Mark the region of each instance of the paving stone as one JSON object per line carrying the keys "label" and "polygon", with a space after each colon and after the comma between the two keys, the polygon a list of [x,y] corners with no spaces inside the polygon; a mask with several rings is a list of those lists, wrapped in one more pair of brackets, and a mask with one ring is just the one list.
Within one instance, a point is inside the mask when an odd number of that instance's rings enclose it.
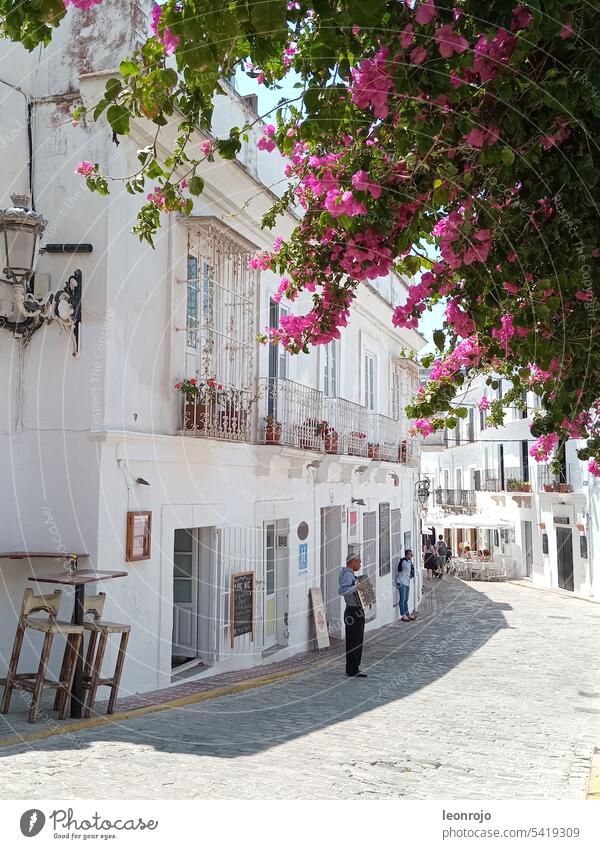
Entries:
{"label": "paving stone", "polygon": [[[581,711],[591,701],[581,694],[597,677],[600,622],[586,615],[589,603],[504,583],[466,584],[450,579],[437,582],[426,602],[430,614],[412,624],[398,623],[367,635],[363,663],[368,679],[348,680],[343,673],[343,659],[337,653],[325,667],[315,669],[308,661],[300,675],[268,686],[69,735],[0,750],[4,765],[0,798],[247,798],[361,798],[582,799],[585,795],[592,753],[600,738],[600,716]],[[94,781],[81,781],[80,764]]]}

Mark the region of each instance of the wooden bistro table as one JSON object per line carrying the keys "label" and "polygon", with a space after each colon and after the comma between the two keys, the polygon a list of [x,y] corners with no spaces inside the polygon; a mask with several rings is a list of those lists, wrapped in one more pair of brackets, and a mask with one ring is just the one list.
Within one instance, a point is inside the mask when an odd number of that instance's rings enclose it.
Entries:
{"label": "wooden bistro table", "polygon": [[[73,624],[83,625],[84,619],[85,585],[91,583],[127,576],[128,572],[120,571],[96,571],[87,569],[77,571],[72,574],[66,572],[40,576],[32,576],[28,579],[37,583],[51,583],[66,586],[73,586],[75,589],[74,606],[71,620]],[[70,714],[71,718],[79,719],[82,715],[84,693],[83,682],[83,643],[77,661],[73,683]]]}

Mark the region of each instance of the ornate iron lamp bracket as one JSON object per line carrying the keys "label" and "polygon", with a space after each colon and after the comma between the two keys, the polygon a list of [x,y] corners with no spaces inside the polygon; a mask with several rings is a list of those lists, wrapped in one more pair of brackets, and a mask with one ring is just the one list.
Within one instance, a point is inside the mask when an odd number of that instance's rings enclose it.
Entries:
{"label": "ornate iron lamp bracket", "polygon": [[77,357],[79,353],[79,345],[81,318],[82,284],[82,272],[77,268],[61,289],[50,293],[38,300],[22,286],[14,286],[13,302],[18,318],[14,320],[0,314],[0,327],[7,330],[25,341],[29,341],[35,332],[45,324],[56,323],[62,332],[69,333],[73,346],[73,356]]}

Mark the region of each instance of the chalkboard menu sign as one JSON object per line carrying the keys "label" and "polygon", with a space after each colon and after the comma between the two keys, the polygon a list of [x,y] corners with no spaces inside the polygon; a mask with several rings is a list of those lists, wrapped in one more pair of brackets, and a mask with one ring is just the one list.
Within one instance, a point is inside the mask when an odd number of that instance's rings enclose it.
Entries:
{"label": "chalkboard menu sign", "polygon": [[390,503],[381,503],[379,506],[379,576],[384,575],[390,572],[391,545],[390,540]]}
{"label": "chalkboard menu sign", "polygon": [[231,645],[233,649],[235,637],[249,633],[253,635],[254,603],[254,572],[232,574],[231,601]]}

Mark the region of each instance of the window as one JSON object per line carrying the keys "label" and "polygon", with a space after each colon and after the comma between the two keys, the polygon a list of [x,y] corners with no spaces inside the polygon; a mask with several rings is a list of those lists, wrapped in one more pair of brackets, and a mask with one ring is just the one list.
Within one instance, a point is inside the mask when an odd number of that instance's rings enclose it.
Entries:
{"label": "window", "polygon": [[401,515],[401,509],[391,509],[391,561],[394,566],[395,567],[403,553],[402,548]]}
{"label": "window", "polygon": [[[270,345],[269,360],[269,377],[287,378],[288,353],[284,346],[278,343]],[[269,321],[271,327],[278,327],[282,316],[288,315],[289,310],[285,307],[272,300],[271,299],[269,310]]]}
{"label": "window", "polygon": [[468,442],[474,442],[475,438],[475,417],[473,408],[469,408],[468,415]]}
{"label": "window", "polygon": [[460,469],[456,469],[456,486],[457,490],[462,490],[462,469],[458,468]]}
{"label": "window", "polygon": [[588,558],[588,542],[586,534],[580,534],[580,556],[583,560]]}
{"label": "window", "polygon": [[365,352],[364,359],[364,406],[370,410],[375,410],[375,389],[376,367],[376,362],[375,357],[371,354]]}
{"label": "window", "polygon": [[197,304],[198,300],[197,296],[198,284],[198,261],[195,256],[189,255],[187,262],[187,310],[186,327],[187,343],[188,347],[195,349],[196,345],[197,321]]}
{"label": "window", "polygon": [[323,348],[323,360],[324,364],[323,377],[323,387],[324,395],[330,397],[337,397],[338,393],[338,344],[337,340],[333,340]]}
{"label": "window", "polygon": [[549,553],[549,547],[548,534],[546,533],[542,533],[542,553],[546,555]]}
{"label": "window", "polygon": [[[188,284],[187,313],[187,344],[196,349],[199,377],[202,382],[213,376],[226,388],[242,390],[249,395],[254,379],[254,366],[256,354],[255,299],[257,273],[248,267],[248,261],[255,249],[227,227],[208,219],[190,231],[187,274]],[[196,328],[195,339],[193,332],[194,324]]]}

